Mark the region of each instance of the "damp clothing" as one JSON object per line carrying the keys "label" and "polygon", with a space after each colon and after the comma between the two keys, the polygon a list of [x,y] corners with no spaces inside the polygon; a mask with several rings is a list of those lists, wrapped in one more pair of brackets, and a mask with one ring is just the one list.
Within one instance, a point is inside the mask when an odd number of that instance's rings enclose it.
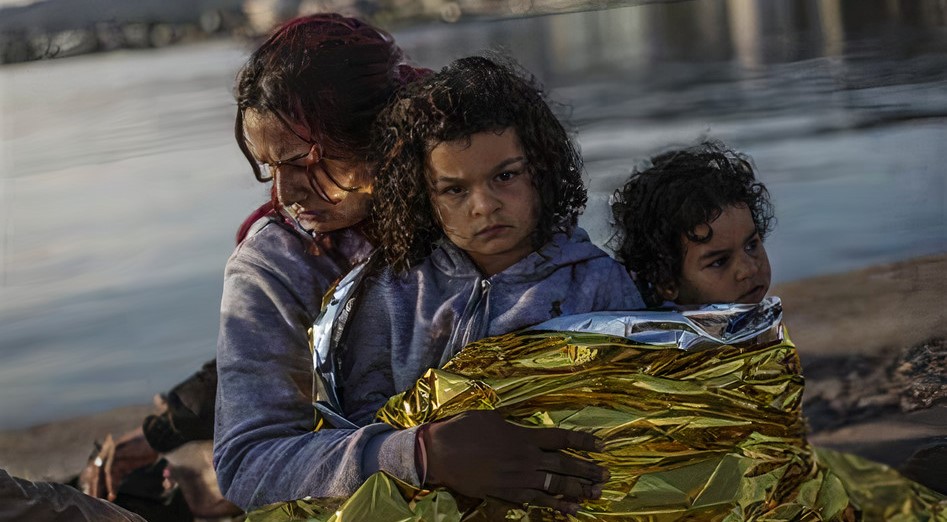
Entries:
{"label": "damp clothing", "polygon": [[415,429],[397,430],[371,420],[389,396],[407,387],[428,368],[438,366],[469,341],[522,328],[562,314],[642,307],[640,296],[623,268],[591,243],[583,230],[557,234],[551,242],[501,273],[484,278],[463,251],[444,240],[430,256],[403,275],[386,268],[367,278],[341,337],[342,363],[340,370],[343,413],[361,428],[313,430],[316,422],[313,404],[313,360],[306,333],[319,311],[323,290],[346,267],[306,253],[303,244],[282,227],[268,225],[238,246],[226,269],[218,354],[218,393],[214,459],[221,490],[227,499],[245,509],[307,497],[338,497],[351,495],[364,480],[380,469],[410,484],[419,485],[415,461]]}
{"label": "damp clothing", "polygon": [[[312,484],[324,482],[327,475],[359,473],[359,461],[342,468],[328,456],[348,459],[359,454],[368,439],[382,427],[371,427],[358,434],[329,430],[313,432],[315,421],[312,403],[313,367],[307,332],[320,310],[322,298],[328,287],[371,251],[371,246],[358,232],[348,229],[328,234],[330,244],[319,256],[308,252],[312,241],[271,218],[263,218],[238,246],[226,264],[217,355],[217,394],[214,463],[223,496],[244,510],[277,501],[306,497],[312,493]],[[405,434],[392,443],[408,439],[413,446],[413,434]],[[372,471],[386,468],[376,465]]]}

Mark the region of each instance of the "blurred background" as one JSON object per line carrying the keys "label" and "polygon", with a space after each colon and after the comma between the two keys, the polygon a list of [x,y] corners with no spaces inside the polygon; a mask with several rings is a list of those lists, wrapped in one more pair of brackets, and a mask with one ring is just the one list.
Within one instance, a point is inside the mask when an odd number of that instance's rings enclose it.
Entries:
{"label": "blurred background", "polygon": [[777,283],[947,251],[947,0],[706,0],[677,2],[529,0],[44,0],[0,0],[0,354],[0,429],[11,429],[129,404],[140,404],[189,375],[214,355],[223,269],[240,221],[268,195],[267,187],[256,183],[233,138],[232,78],[260,37],[281,20],[309,12],[336,11],[360,15],[390,30],[415,62],[434,68],[484,49],[504,49],[543,81],[578,135],[593,197],[583,222],[600,244],[609,237],[606,200],[634,165],[658,151],[707,137],[719,138],[752,156],[775,201],[778,223],[768,245]]}

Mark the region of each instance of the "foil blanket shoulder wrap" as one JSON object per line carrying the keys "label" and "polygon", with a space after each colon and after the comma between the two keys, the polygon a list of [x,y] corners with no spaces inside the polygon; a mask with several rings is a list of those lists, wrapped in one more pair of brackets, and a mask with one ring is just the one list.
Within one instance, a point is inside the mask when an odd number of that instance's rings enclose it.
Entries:
{"label": "foil blanket shoulder wrap", "polygon": [[412,388],[394,397],[378,412],[378,419],[399,428],[437,421],[464,411],[494,408],[510,421],[524,426],[557,427],[591,432],[606,441],[603,452],[576,454],[607,467],[612,475],[599,500],[585,501],[577,515],[565,515],[548,509],[464,498],[445,489],[419,490],[381,473],[374,475],[349,499],[307,499],[269,506],[248,514],[248,521],[316,520],[321,521],[482,521],[493,520],[664,521],[679,520],[722,521],[924,521],[947,520],[947,498],[905,478],[892,469],[852,455],[814,448],[807,443],[801,405],[804,385],[798,355],[781,322],[782,310],[778,298],[769,298],[759,305],[710,306],[685,311],[601,312],[555,319],[527,330],[472,342],[441,369],[430,369]]}
{"label": "foil blanket shoulder wrap", "polygon": [[310,347],[312,351],[314,371],[313,387],[314,405],[317,416],[317,427],[359,428],[343,416],[339,393],[338,370],[341,364],[338,346],[340,336],[352,312],[363,279],[370,270],[374,255],[357,265],[326,293],[322,305],[322,310],[309,331]]}

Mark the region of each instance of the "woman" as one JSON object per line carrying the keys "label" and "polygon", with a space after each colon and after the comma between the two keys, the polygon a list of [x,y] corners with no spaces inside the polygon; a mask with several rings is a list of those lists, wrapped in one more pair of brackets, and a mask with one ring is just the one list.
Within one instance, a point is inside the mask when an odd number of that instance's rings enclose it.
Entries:
{"label": "woman", "polygon": [[[259,182],[273,181],[272,201],[250,216],[238,234],[238,248],[228,264],[221,321],[221,390],[226,398],[235,387],[284,387],[305,411],[293,411],[311,431],[311,361],[305,335],[328,285],[351,267],[351,263],[372,249],[358,225],[366,216],[372,187],[367,164],[361,159],[367,147],[369,127],[376,115],[398,88],[427,71],[405,64],[402,51],[387,33],[358,20],[334,14],[322,14],[295,19],[281,27],[253,53],[239,75],[235,91],[238,107],[235,125],[236,140]],[[107,445],[86,471],[85,491],[122,503],[122,484],[133,470],[155,463],[159,452],[171,451],[187,442],[212,438],[215,422],[215,397],[218,383],[217,366],[213,361],[166,395],[162,413],[148,417],[142,427]],[[227,403],[221,409],[224,433],[245,415]],[[191,509],[201,516],[218,516],[229,509],[217,503],[198,507],[190,497]],[[256,359],[273,352],[298,356],[289,361],[261,364],[257,373]],[[221,462],[225,473],[246,460],[242,457]],[[270,408],[269,396],[264,398],[261,408]]]}
{"label": "woman", "polygon": [[[361,160],[367,148],[370,125],[396,89],[419,72],[402,64],[402,53],[388,34],[357,20],[336,15],[319,15],[295,20],[283,26],[256,50],[238,74],[236,93],[238,109],[235,125],[236,140],[260,182],[273,181],[273,205],[286,219],[262,218],[252,227],[227,264],[221,312],[221,328],[218,343],[218,392],[215,461],[222,493],[242,507],[248,506],[247,484],[259,482],[270,467],[287,465],[273,454],[299,453],[294,465],[307,466],[305,435],[313,431],[312,365],[305,331],[319,311],[322,295],[331,283],[373,249],[358,226],[367,214],[371,188],[368,164]],[[254,401],[232,400],[248,390],[253,391]]]}

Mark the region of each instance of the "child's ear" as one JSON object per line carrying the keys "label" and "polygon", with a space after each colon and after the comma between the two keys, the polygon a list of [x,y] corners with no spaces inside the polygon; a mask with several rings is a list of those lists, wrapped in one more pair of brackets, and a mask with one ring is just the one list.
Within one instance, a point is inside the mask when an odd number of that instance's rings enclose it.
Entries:
{"label": "child's ear", "polygon": [[660,297],[666,301],[676,301],[679,292],[676,283],[667,283],[665,284],[659,284],[655,286],[659,297]]}

